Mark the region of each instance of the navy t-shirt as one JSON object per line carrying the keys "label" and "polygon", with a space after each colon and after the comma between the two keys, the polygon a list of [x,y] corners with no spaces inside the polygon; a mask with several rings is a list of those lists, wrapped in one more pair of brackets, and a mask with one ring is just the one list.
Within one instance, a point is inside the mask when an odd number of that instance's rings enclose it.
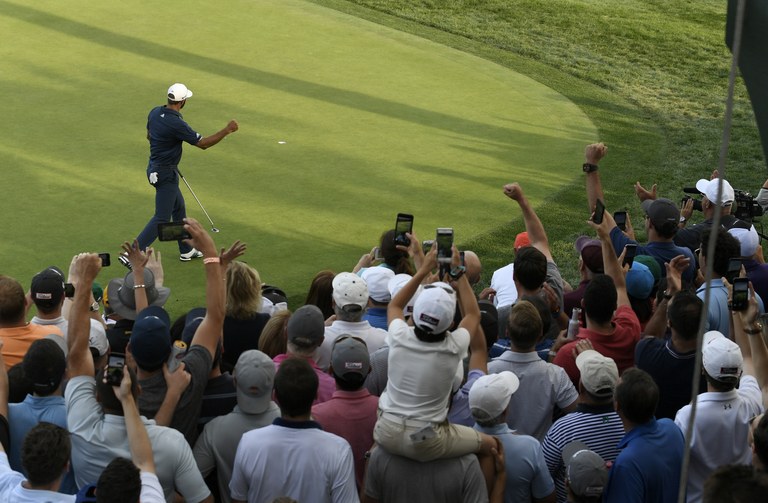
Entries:
{"label": "navy t-shirt", "polygon": [[[690,403],[695,359],[695,352],[680,353],[674,350],[671,346],[670,340],[651,337],[647,337],[640,340],[635,349],[635,362],[637,367],[649,373],[659,387],[660,394],[655,416],[659,418],[674,418],[678,410],[683,406]],[[705,378],[701,376],[699,386],[699,394],[707,390]]]}
{"label": "navy t-shirt", "polygon": [[195,132],[183,119],[180,113],[164,106],[158,106],[151,110],[148,116],[147,128],[150,144],[150,154],[149,165],[154,168],[165,167],[174,167],[179,164],[182,153],[182,141],[193,145],[197,144],[202,137],[199,133]]}

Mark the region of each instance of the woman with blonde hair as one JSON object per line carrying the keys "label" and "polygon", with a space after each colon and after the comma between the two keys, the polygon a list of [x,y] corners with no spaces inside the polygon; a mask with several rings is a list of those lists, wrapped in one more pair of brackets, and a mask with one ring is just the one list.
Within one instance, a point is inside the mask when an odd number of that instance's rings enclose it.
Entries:
{"label": "woman with blonde hair", "polygon": [[252,349],[257,349],[262,330],[271,317],[262,311],[262,284],[258,271],[244,262],[232,261],[227,268],[225,279],[226,285],[226,314],[223,330],[223,344],[222,367],[226,370],[232,370],[242,352]]}

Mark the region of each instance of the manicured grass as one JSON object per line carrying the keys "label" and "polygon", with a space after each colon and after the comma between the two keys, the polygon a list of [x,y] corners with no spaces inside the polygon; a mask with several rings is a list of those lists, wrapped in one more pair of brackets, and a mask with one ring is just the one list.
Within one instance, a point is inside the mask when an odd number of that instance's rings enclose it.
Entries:
{"label": "manicured grass", "polygon": [[[206,153],[188,146],[180,167],[222,232],[215,237],[222,247],[237,238],[249,243],[248,261],[259,269],[264,280],[288,290],[293,306],[301,301],[312,274],[321,269],[349,270],[392,224],[398,210],[416,214],[416,230],[426,239],[437,226],[454,226],[458,241],[467,242],[477,235],[490,246],[506,247],[506,238],[486,233],[503,227],[513,213],[500,187],[512,177],[523,181],[533,201],[541,201],[577,180],[567,159],[599,134],[583,109],[546,86],[475,50],[405,33],[397,22],[391,27],[299,0],[221,3],[190,0],[179,14],[177,6],[142,0],[130,4],[0,0],[0,31],[10,35],[0,50],[0,91],[4,98],[4,141],[0,154],[4,168],[2,271],[28,284],[34,272],[52,263],[66,269],[71,255],[82,250],[118,252],[119,243],[138,234],[151,213],[154,192],[146,182],[146,113],[163,101],[166,87],[179,80],[195,92],[183,116],[201,133],[210,134],[235,117],[242,130]],[[178,263],[174,245],[162,243],[172,315],[203,301],[201,265]],[[594,104],[611,116],[621,116],[627,105],[611,100]],[[126,271],[116,265],[99,277],[102,284]],[[204,220],[192,197],[187,197],[189,214]],[[569,77],[541,65],[540,70],[564,81]],[[583,99],[597,99],[586,86]]]}
{"label": "manicured grass", "polygon": [[[440,0],[315,0],[320,3],[453,46],[507,66],[549,86],[575,102],[599,128],[599,139],[611,147],[602,169],[608,208],[614,210],[627,206],[636,218],[641,214],[630,185],[638,180],[647,186],[658,181],[660,193],[674,199],[681,197],[681,187],[690,186],[699,178],[707,177],[716,164],[719,151],[730,55],[724,44],[725,2],[714,0],[663,1],[603,0]],[[587,216],[582,182],[577,173],[582,160],[580,149],[575,149],[565,161],[574,172],[573,184],[552,192],[538,210],[548,231],[555,257],[569,280],[577,280],[572,238],[587,229],[581,223]],[[756,193],[766,174],[753,114],[742,84],[738,84],[727,176],[734,186]],[[488,272],[507,262],[514,234],[521,228],[517,211],[508,210],[512,225],[504,225],[465,244],[480,252]]]}

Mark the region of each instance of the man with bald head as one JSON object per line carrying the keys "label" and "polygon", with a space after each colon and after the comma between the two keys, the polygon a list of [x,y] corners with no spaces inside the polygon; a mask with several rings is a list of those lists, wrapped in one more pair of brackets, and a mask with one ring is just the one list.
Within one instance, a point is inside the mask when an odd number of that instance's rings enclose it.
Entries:
{"label": "man with bald head", "polygon": [[476,253],[470,250],[466,250],[462,252],[463,254],[463,264],[466,269],[465,273],[470,284],[473,287],[481,281],[482,265],[478,256]]}

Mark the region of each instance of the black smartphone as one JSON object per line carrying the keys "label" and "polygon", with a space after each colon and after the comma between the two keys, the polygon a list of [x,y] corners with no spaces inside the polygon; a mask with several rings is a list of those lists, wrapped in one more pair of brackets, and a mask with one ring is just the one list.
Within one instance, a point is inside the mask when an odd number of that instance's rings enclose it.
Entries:
{"label": "black smartphone", "polygon": [[73,298],[75,294],[75,288],[73,284],[69,283],[65,283],[64,287],[64,294],[66,298]]}
{"label": "black smartphone", "polygon": [[123,356],[115,355],[110,355],[106,372],[105,377],[107,384],[114,386],[120,386],[123,376],[123,370],[125,363],[125,359]]}
{"label": "black smartphone", "polygon": [[107,267],[111,265],[111,261],[110,254],[108,253],[100,253],[98,254],[101,260],[101,263],[102,267]]}
{"label": "black smartphone", "polygon": [[438,228],[436,234],[437,256],[438,263],[450,263],[452,258],[452,248],[454,237],[453,228]]}
{"label": "black smartphone", "polygon": [[636,257],[637,244],[625,244],[625,253],[623,263],[623,265],[627,265],[631,268],[634,261],[635,255]]}
{"label": "black smartphone", "polygon": [[726,278],[729,282],[733,283],[734,279],[738,277],[741,271],[742,262],[740,257],[733,257],[729,259],[728,266],[726,274]]}
{"label": "black smartphone", "polygon": [[406,235],[406,233],[412,233],[413,225],[413,214],[398,213],[396,221],[395,232],[395,245],[410,246],[410,240]]}
{"label": "black smartphone", "polygon": [[374,250],[374,261],[380,261],[384,260],[384,258],[381,254],[381,251],[379,247],[375,247]]}
{"label": "black smartphone", "polygon": [[594,214],[591,220],[596,224],[601,224],[603,220],[605,209],[604,203],[599,199],[597,199],[595,207]]}
{"label": "black smartphone", "polygon": [[158,239],[161,241],[173,241],[186,239],[190,239],[191,235],[184,228],[184,222],[170,222],[168,223],[159,223],[157,227],[158,233]]}
{"label": "black smartphone", "polygon": [[626,211],[616,211],[613,215],[614,220],[621,231],[626,231],[626,227],[627,213]]}
{"label": "black smartphone", "polygon": [[732,285],[732,292],[731,309],[734,311],[742,311],[747,309],[749,297],[749,278],[734,278]]}

